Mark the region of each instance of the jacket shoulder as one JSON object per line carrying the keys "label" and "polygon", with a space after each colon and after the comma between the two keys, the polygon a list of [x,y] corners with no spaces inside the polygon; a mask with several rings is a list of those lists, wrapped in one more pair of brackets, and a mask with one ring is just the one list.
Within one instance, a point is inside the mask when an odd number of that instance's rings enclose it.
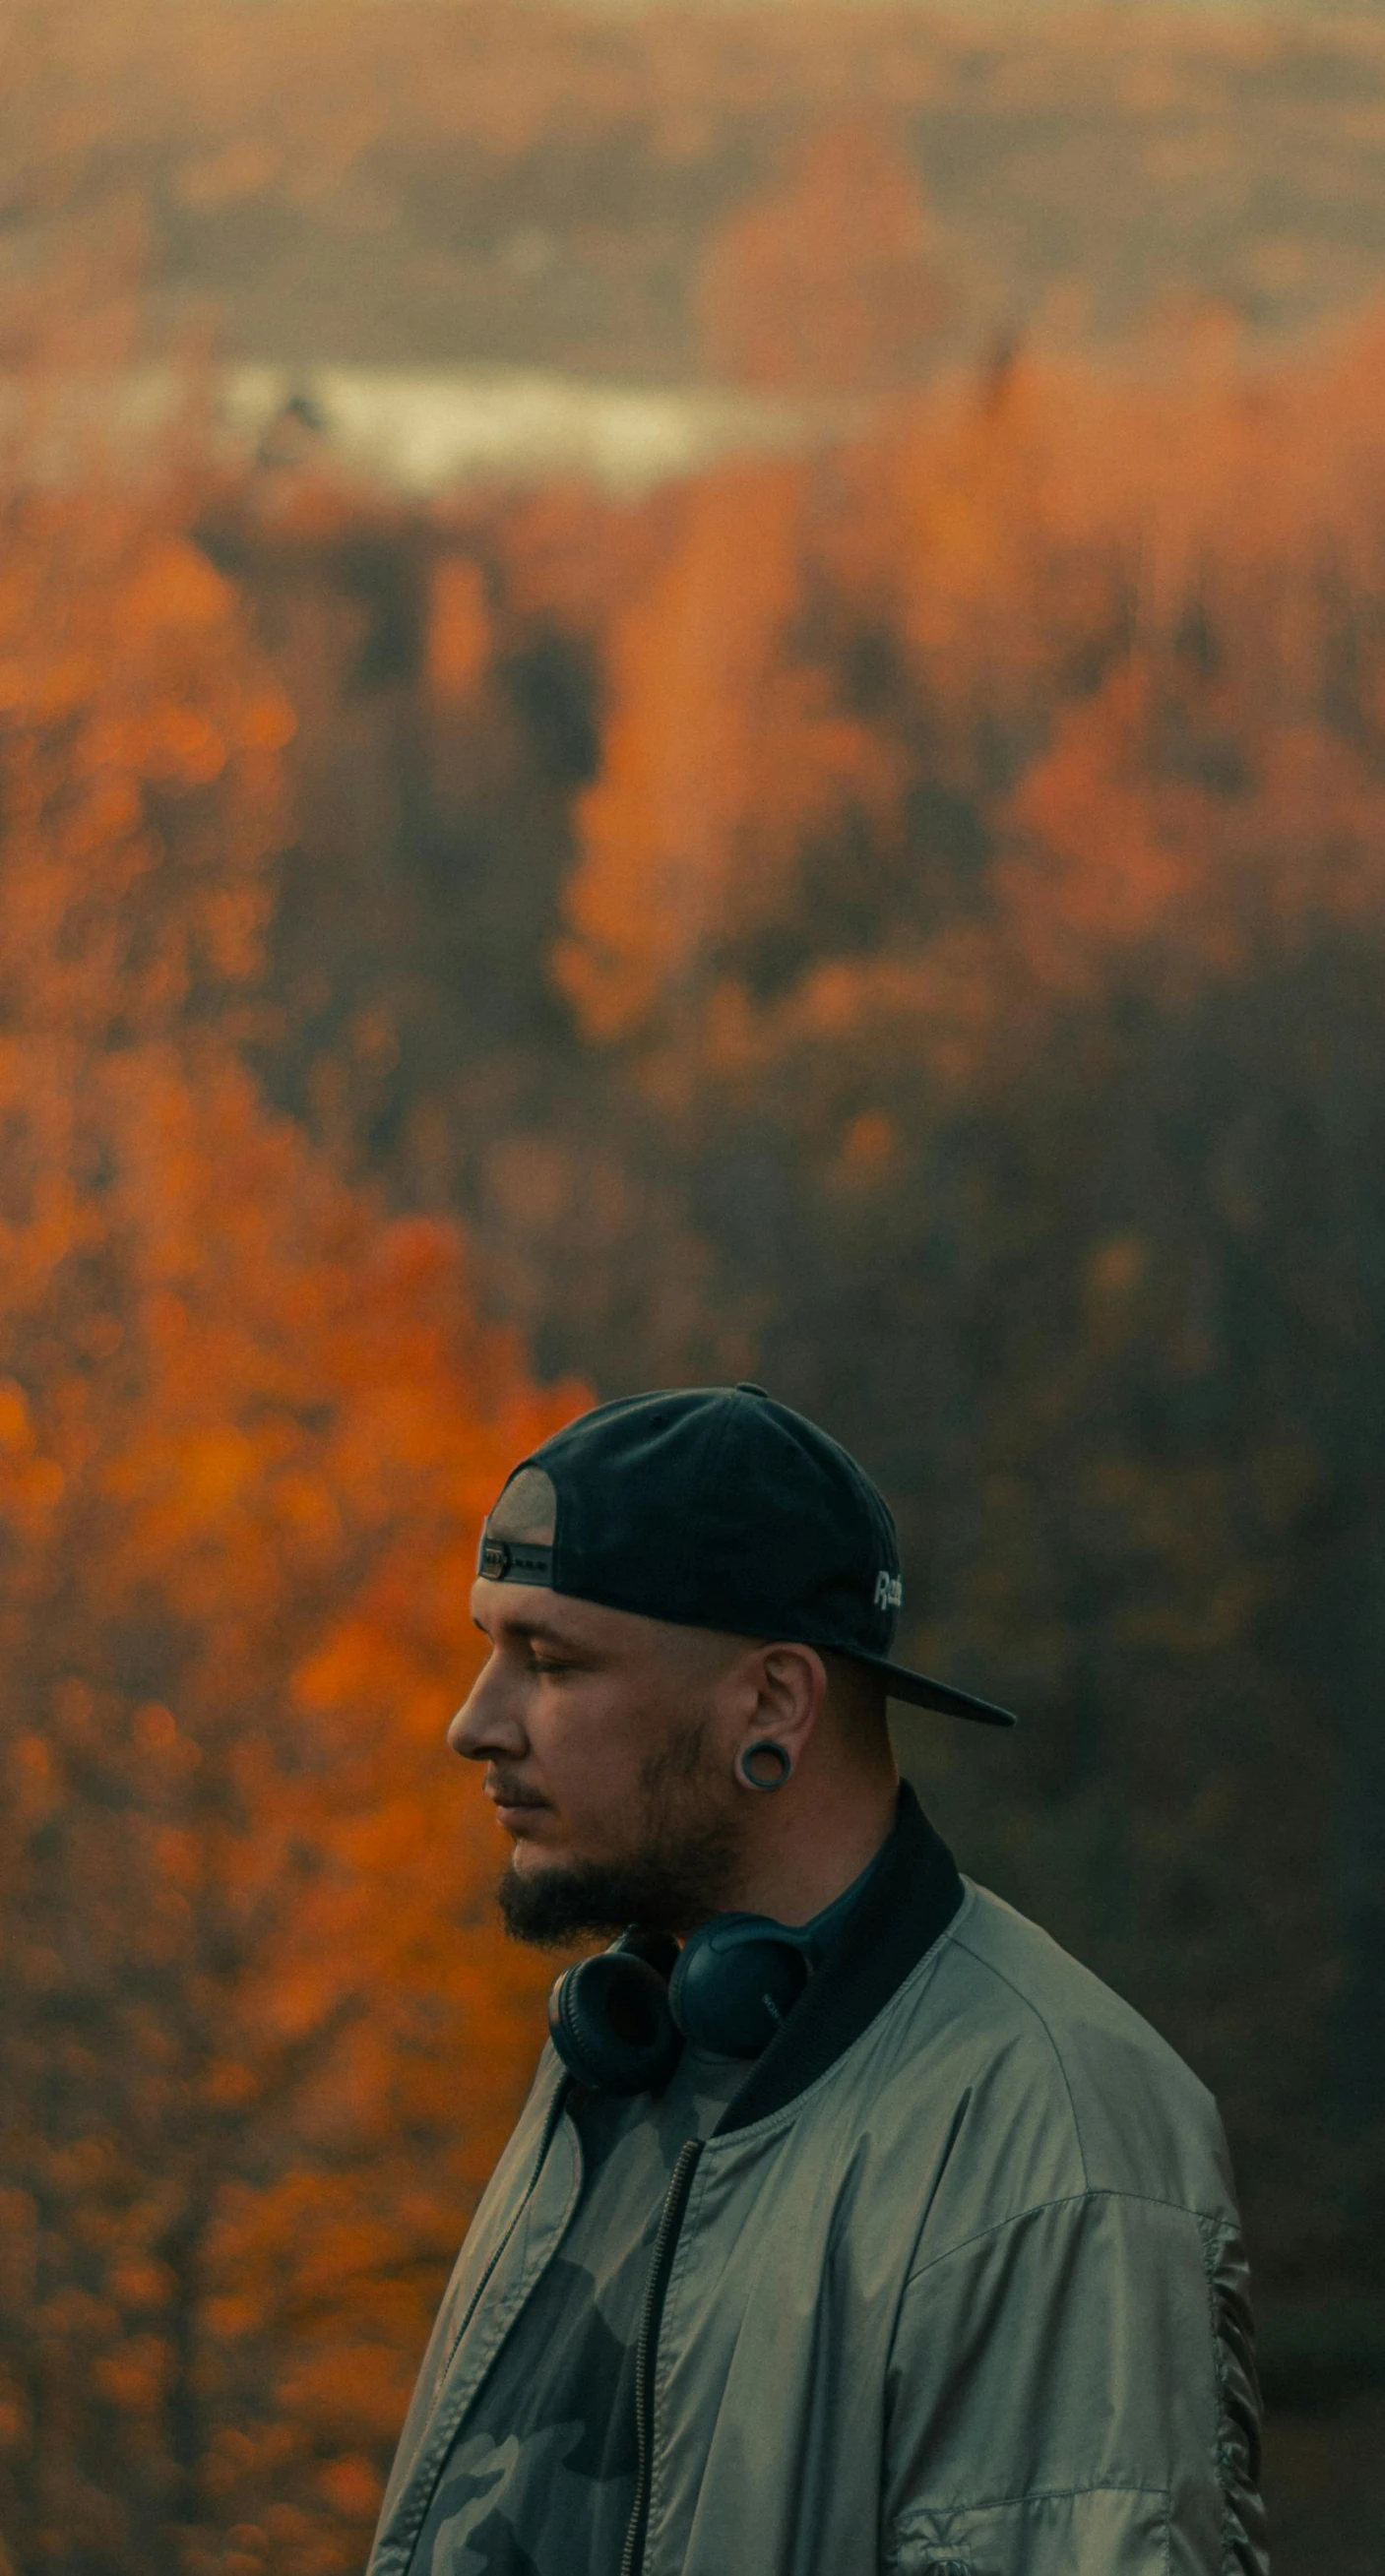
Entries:
{"label": "jacket shoulder", "polygon": [[1166,2202],[1215,2217],[1234,2207],[1221,2123],[1211,2094],[1168,2043],[1130,2006],[1041,1929],[990,1892],[968,1882],[967,1899],[943,1938],[924,2002],[932,2036],[955,2059],[952,2082],[971,2093],[969,2127],[975,2135],[978,2111],[991,2137],[1056,2198],[1066,2191],[1114,2191]]}

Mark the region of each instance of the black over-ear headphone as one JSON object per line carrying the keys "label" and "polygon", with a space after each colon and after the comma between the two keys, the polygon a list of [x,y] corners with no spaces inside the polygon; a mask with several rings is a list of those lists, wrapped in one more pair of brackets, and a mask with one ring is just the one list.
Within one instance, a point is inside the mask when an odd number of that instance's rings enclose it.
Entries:
{"label": "black over-ear headphone", "polygon": [[805,1990],[825,1946],[858,1889],[854,1886],[805,1927],[792,1927],[753,1913],[727,1913],[712,1917],[679,1947],[670,1937],[632,1927],[610,1949],[563,1972],[550,1991],[549,2031],[556,2052],[569,2073],[590,2090],[627,2096],[666,2085],[686,2042],[700,2050],[749,2060],[759,2056]]}

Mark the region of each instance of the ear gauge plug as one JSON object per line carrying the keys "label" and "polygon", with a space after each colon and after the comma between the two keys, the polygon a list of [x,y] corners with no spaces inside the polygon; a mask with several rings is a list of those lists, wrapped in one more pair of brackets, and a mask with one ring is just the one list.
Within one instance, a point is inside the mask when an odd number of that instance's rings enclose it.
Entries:
{"label": "ear gauge plug", "polygon": [[757,1739],[743,1748],[737,1759],[736,1771],[743,1784],[757,1791],[770,1792],[784,1785],[792,1774],[792,1760],[785,1747],[773,1739]]}

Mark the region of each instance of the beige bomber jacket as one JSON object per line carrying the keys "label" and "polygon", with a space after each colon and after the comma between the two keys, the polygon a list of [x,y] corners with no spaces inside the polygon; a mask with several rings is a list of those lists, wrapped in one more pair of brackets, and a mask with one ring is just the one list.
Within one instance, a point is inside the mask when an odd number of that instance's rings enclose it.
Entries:
{"label": "beige bomber jacket", "polygon": [[[1210,2094],[1140,2018],[1032,1924],[962,1877],[906,1787],[886,1857],[837,1945],[707,2141],[685,2146],[670,2186],[647,2290],[637,2377],[641,2477],[620,2576],[1267,2576],[1268,2562],[1258,2490],[1258,2412],[1244,2260],[1221,2126]],[[561,2240],[581,2188],[581,2152],[563,2071],[546,2048],[528,2102],[479,2208],[445,2297],[405,2423],[368,2576],[406,2576],[436,2477],[490,2363]]]}

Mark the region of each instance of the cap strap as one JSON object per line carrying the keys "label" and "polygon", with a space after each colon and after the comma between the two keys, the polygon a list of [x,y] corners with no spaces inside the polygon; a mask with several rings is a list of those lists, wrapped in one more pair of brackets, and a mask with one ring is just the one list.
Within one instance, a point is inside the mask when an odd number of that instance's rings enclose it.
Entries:
{"label": "cap strap", "polygon": [[551,1546],[502,1539],[483,1534],[478,1559],[478,1574],[492,1581],[551,1586],[553,1551]]}

